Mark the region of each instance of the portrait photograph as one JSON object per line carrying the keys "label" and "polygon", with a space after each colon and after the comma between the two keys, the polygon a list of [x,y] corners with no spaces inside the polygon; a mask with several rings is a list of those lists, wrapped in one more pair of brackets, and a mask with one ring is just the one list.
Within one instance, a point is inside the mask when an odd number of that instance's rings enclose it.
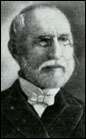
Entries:
{"label": "portrait photograph", "polygon": [[17,139],[24,138],[85,138],[85,1],[1,1],[1,139],[13,138]]}

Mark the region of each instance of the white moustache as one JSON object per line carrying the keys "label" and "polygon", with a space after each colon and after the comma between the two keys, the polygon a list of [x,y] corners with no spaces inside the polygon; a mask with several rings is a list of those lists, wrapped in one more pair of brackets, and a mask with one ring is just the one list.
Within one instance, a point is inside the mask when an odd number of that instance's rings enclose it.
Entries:
{"label": "white moustache", "polygon": [[48,61],[47,61],[43,63],[39,66],[39,71],[41,71],[41,69],[48,67],[54,67],[59,68],[57,67],[63,68],[64,71],[65,69],[65,65],[66,67],[65,63],[62,63],[55,60],[50,60]]}

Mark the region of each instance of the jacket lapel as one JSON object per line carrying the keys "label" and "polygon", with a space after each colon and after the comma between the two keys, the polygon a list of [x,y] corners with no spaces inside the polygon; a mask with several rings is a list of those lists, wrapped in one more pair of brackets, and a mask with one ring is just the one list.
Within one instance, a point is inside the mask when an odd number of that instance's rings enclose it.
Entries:
{"label": "jacket lapel", "polygon": [[10,90],[11,93],[5,101],[3,107],[4,111],[7,116],[8,119],[18,132],[19,132],[24,136],[27,138],[31,138],[35,137],[39,138],[40,137],[47,137],[47,138],[49,137],[47,132],[45,128],[40,120],[38,116],[34,111],[31,105],[28,104],[24,95],[19,86],[19,83],[18,82],[13,85],[13,86]]}
{"label": "jacket lapel", "polygon": [[51,138],[53,137],[56,138],[66,138],[71,137],[72,134],[74,130],[78,124],[83,114],[83,110],[81,106],[78,102],[73,102],[71,101],[70,103],[70,99],[73,99],[72,97],[67,99],[69,99],[68,102],[63,95],[63,91],[59,93],[60,94],[57,94],[61,96],[57,96],[56,101],[57,101],[54,106],[55,108],[53,109],[53,113],[54,113],[56,114],[52,116],[52,119],[50,115],[47,115],[49,119],[49,116],[51,120],[50,124],[46,125],[48,132]]}

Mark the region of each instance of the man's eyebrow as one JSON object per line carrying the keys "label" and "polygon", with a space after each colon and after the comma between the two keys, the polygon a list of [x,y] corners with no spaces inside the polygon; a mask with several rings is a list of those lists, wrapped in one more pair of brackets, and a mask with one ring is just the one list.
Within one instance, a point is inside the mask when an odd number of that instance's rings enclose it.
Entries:
{"label": "man's eyebrow", "polygon": [[[43,37],[47,38],[54,37],[54,35],[50,34],[45,34],[37,36],[41,38]],[[62,33],[60,34],[60,33],[56,35],[58,36],[69,36],[71,34],[67,33]]]}
{"label": "man's eyebrow", "polygon": [[71,35],[69,33],[65,33],[63,34],[59,34],[58,37],[69,37]]}
{"label": "man's eyebrow", "polygon": [[49,39],[53,37],[53,35],[41,35],[37,37],[40,39],[45,39],[43,38],[48,39]]}
{"label": "man's eyebrow", "polygon": [[[51,39],[55,36],[50,34],[45,35],[47,34],[41,34],[43,35],[39,35],[34,38],[37,39]],[[65,34],[59,34],[58,33],[57,38],[62,37],[69,37],[71,35],[67,33],[63,33]]]}

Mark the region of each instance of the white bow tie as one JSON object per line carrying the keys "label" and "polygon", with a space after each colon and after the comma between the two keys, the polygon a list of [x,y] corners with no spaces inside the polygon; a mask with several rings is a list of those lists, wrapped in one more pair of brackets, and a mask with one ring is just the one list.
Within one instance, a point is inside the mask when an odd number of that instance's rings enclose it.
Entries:
{"label": "white bow tie", "polygon": [[55,94],[52,93],[52,94],[47,93],[49,94],[44,94],[40,95],[42,94],[38,95],[36,93],[32,93],[32,95],[30,96],[33,96],[28,98],[28,102],[33,105],[37,104],[41,104],[50,105],[54,104],[54,98]]}

